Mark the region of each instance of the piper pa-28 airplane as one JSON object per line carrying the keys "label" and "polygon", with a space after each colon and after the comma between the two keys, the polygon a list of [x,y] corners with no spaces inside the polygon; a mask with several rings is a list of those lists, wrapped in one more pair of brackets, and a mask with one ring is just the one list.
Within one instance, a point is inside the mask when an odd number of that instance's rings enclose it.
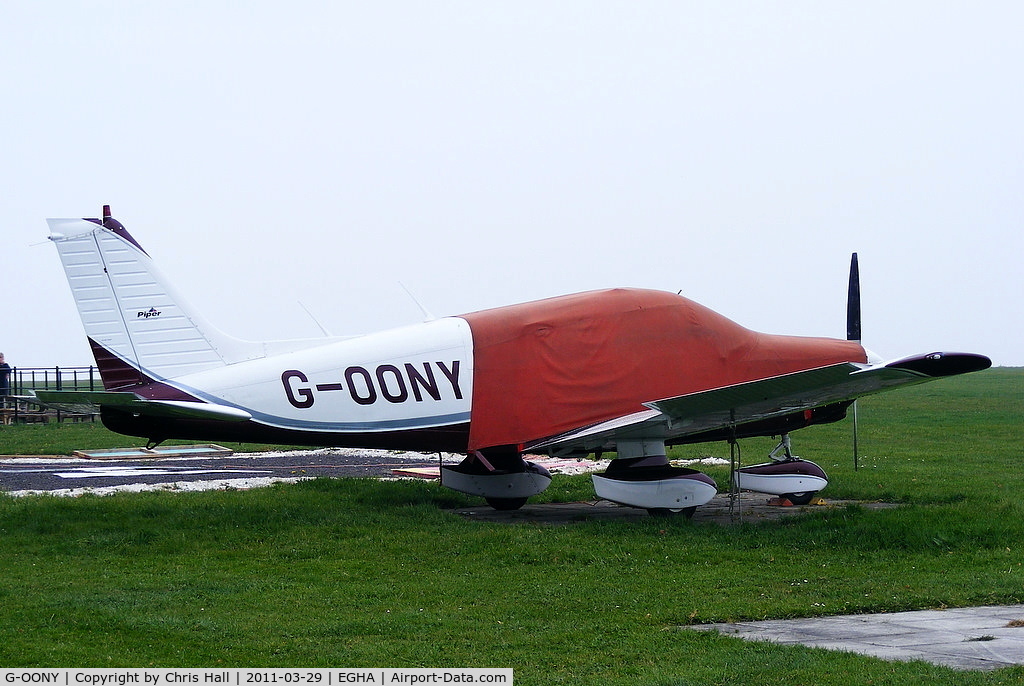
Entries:
{"label": "piper pa-28 airplane", "polygon": [[239,341],[214,328],[177,294],[142,247],[104,206],[102,219],[52,219],[48,221],[103,382],[103,392],[37,391],[39,401],[58,408],[98,412],[107,428],[158,443],[170,438],[449,452],[467,455],[461,464],[442,467],[442,485],[482,497],[498,509],[516,509],[551,483],[549,472],[523,458],[524,454],[577,455],[614,451],[617,459],[592,480],[599,497],[656,513],[691,512],[717,494],[716,482],[699,471],[672,466],[666,458],[666,445],[766,436],[783,437],[770,462],[741,469],[734,475],[740,487],[806,502],[828,482],[819,466],[792,456],[788,433],[802,427],[841,420],[856,397],[990,367],[990,359],[977,354],[935,352],[888,362],[871,360],[860,343],[859,280],[854,254],[848,310],[848,340],[771,335],[753,332],[682,296],[637,288],[593,291],[443,318],[358,337],[270,342]]}

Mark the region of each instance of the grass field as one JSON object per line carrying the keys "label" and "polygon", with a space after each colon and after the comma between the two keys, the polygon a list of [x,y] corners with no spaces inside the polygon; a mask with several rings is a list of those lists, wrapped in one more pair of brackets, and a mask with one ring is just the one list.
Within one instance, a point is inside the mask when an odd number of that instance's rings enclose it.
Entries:
{"label": "grass field", "polygon": [[[728,526],[662,519],[573,523],[563,526],[466,521],[448,510],[474,501],[430,483],[324,479],[251,491],[125,494],[100,498],[0,498],[0,666],[91,667],[136,666],[513,667],[518,684],[1024,684],[1024,668],[962,673],[922,663],[892,663],[858,655],[756,643],[685,629],[695,623],[1024,602],[1024,474],[1018,450],[1024,427],[1024,369],[997,369],[861,400],[860,407],[861,469],[853,470],[849,421],[794,433],[795,452],[822,465],[832,477],[825,497],[904,503],[900,508],[873,512],[857,506],[816,510],[781,521]],[[0,454],[20,432],[49,443],[40,454],[126,443],[97,427],[2,427]],[[545,500],[592,498],[588,477],[557,477]],[[742,441],[744,462],[760,460],[774,444],[769,439]],[[676,448],[673,457],[728,454],[726,444]],[[77,434],[93,436],[91,446],[59,443]],[[708,469],[724,489],[727,471]]]}

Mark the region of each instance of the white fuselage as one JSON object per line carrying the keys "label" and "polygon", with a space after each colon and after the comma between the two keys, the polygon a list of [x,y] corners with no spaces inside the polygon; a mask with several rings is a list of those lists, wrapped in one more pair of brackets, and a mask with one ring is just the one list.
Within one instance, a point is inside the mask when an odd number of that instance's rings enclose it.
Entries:
{"label": "white fuselage", "polygon": [[469,422],[473,381],[472,338],[468,322],[460,318],[449,317],[260,359],[237,363],[176,378],[164,382],[209,402],[243,409],[251,414],[254,421],[278,428],[336,432],[372,432],[427,428]]}

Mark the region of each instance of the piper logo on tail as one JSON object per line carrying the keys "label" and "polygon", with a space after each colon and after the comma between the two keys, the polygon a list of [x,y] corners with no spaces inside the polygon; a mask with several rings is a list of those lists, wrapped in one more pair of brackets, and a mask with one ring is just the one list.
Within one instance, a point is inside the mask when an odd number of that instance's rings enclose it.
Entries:
{"label": "piper logo on tail", "polygon": [[148,311],[139,311],[137,314],[137,318],[148,318],[160,316],[161,312],[154,307],[150,307],[152,308]]}

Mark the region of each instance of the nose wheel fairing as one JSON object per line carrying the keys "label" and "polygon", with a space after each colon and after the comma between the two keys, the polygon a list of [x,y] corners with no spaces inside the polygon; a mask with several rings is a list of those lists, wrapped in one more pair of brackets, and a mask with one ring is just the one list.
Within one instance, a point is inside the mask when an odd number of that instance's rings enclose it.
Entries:
{"label": "nose wheel fairing", "polygon": [[796,458],[792,460],[759,464],[741,468],[735,474],[734,478],[739,489],[786,497],[795,504],[807,504],[815,494],[825,488],[828,482],[825,472],[815,463]]}
{"label": "nose wheel fairing", "polygon": [[796,505],[808,504],[816,493],[824,489],[828,483],[827,476],[823,469],[813,462],[804,460],[792,454],[790,436],[785,434],[779,444],[769,455],[772,461],[737,469],[733,475],[734,484],[739,489],[786,497],[791,502]]}

